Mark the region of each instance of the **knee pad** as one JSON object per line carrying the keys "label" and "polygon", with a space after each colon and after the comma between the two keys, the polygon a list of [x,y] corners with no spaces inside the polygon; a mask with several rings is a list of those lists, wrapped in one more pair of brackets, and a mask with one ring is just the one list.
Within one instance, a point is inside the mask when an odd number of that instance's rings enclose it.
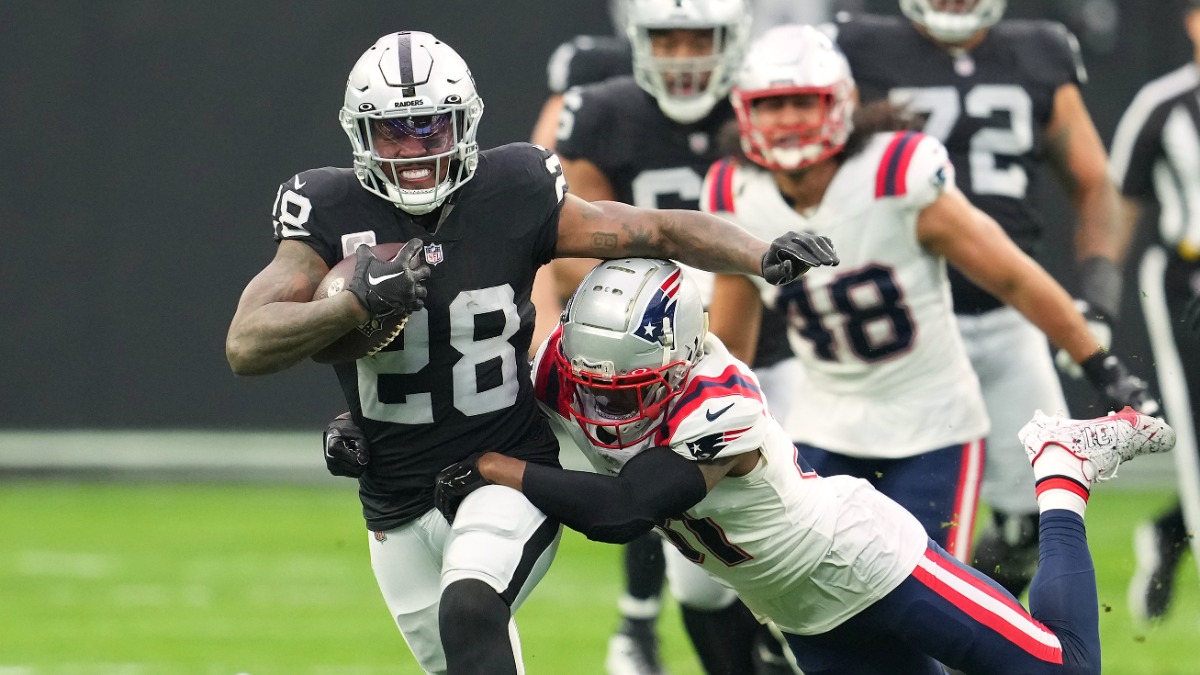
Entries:
{"label": "knee pad", "polygon": [[515,609],[547,572],[555,554],[561,533],[561,526],[548,518],[520,493],[502,486],[485,486],[468,496],[459,508],[444,554],[441,581],[443,592],[458,581],[477,580],[489,586]]}

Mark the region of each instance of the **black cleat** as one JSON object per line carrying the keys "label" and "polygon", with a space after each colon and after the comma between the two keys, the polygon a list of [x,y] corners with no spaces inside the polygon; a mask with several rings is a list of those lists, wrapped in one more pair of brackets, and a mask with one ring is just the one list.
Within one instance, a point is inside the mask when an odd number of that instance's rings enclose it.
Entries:
{"label": "black cleat", "polygon": [[1181,542],[1164,531],[1157,522],[1143,522],[1134,531],[1134,547],[1136,566],[1128,591],[1128,601],[1131,613],[1135,620],[1145,622],[1162,618],[1167,613],[1172,599],[1176,573],[1187,542]]}

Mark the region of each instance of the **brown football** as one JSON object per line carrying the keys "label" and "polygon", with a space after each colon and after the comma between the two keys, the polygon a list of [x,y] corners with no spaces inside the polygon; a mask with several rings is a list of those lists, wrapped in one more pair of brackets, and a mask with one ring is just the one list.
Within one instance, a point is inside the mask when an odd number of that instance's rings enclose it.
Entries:
{"label": "brown football", "polygon": [[[312,359],[317,362],[331,364],[351,362],[368,355],[373,355],[391,343],[403,328],[408,317],[397,314],[380,319],[373,319],[347,333],[313,355]],[[356,259],[354,255],[349,255],[337,263],[320,282],[313,296],[313,300],[320,300],[346,290],[354,270]],[[404,247],[404,242],[378,244],[370,249],[377,258],[390,261]]]}

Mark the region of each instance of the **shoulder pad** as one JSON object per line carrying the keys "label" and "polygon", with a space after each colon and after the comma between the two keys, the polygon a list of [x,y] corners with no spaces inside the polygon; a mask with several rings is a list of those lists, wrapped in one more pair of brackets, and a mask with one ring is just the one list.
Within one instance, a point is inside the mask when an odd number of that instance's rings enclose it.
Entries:
{"label": "shoulder pad", "polygon": [[675,430],[669,440],[671,447],[679,454],[694,460],[710,460],[720,456],[725,457],[761,448],[765,441],[767,417],[761,401],[735,394],[707,396],[701,405],[693,409],[676,422]]}
{"label": "shoulder pad", "polygon": [[736,213],[734,202],[734,178],[737,167],[737,163],[731,158],[724,158],[713,163],[707,171],[701,197],[701,209],[706,212],[732,214]]}
{"label": "shoulder pad", "polygon": [[[757,403],[759,410],[763,409],[761,388],[751,373],[743,371],[736,363],[732,363],[715,376],[695,375],[688,380],[678,399],[670,408],[660,432],[663,440],[673,439],[681,424],[695,412],[699,410],[702,419],[706,418],[708,402],[720,397],[737,396]],[[719,419],[719,414],[713,420]]]}
{"label": "shoulder pad", "polygon": [[1021,62],[1021,70],[1030,74],[1040,81],[1056,85],[1071,83],[1086,84],[1088,77],[1077,38],[1064,24],[1055,21],[1041,20],[1013,20],[1001,21],[993,29],[1000,38],[1013,44],[1012,50]]}
{"label": "shoulder pad", "polygon": [[343,233],[340,228],[344,219],[341,215],[345,203],[354,191],[362,188],[350,169],[325,167],[301,172],[279,186],[272,208],[272,223],[275,240],[292,239],[304,240],[314,247],[330,267],[340,259],[340,248],[337,243]]}
{"label": "shoulder pad", "polygon": [[516,142],[490,149],[480,153],[480,163],[476,180],[486,183],[488,190],[499,191],[518,199],[533,199],[539,206],[543,200],[551,207],[561,204],[567,191],[567,184],[558,156],[552,151],[544,147],[524,142]]}
{"label": "shoulder pad", "polygon": [[954,184],[954,170],[944,146],[937,139],[915,131],[893,132],[885,147],[876,172],[875,195],[877,199],[897,197],[904,198],[922,208],[933,201],[943,192]]}
{"label": "shoulder pad", "polygon": [[572,87],[603,80],[632,72],[631,52],[627,44],[610,36],[579,35],[560,45],[553,53],[547,65],[548,87],[552,92],[561,93]]}

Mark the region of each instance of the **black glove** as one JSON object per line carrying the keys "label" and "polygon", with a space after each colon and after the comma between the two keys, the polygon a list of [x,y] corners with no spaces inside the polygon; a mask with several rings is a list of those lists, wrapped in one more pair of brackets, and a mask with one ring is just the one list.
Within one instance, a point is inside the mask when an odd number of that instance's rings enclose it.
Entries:
{"label": "black glove", "polygon": [[406,243],[392,260],[384,261],[374,256],[369,247],[362,245],[356,251],[356,261],[353,275],[349,283],[349,289],[374,318],[388,316],[394,313],[410,314],[422,308],[427,292],[423,284],[432,272],[421,256],[423,248],[422,240],[415,238]]}
{"label": "black glove", "polygon": [[[1103,350],[1107,350],[1111,347],[1113,331],[1112,326],[1112,320],[1108,313],[1083,299],[1076,299],[1074,303],[1076,307],[1084,317],[1089,329]],[[1077,364],[1065,349],[1059,349],[1055,356],[1055,363],[1059,370],[1073,379],[1080,379],[1083,375],[1083,368]]]}
{"label": "black glove", "polygon": [[436,508],[441,512],[448,522],[453,523],[459,505],[465,497],[479,488],[492,483],[483,478],[478,468],[478,460],[481,453],[476,453],[461,461],[444,468],[437,476],[435,483],[435,492],[434,499]]}
{"label": "black glove", "polygon": [[1192,297],[1185,306],[1182,316],[1182,321],[1195,338],[1200,339],[1200,292]]}
{"label": "black glove", "polygon": [[805,232],[788,232],[774,240],[762,260],[762,276],[769,284],[782,285],[790,283],[814,266],[837,266],[840,262],[833,245],[828,237]]}
{"label": "black glove", "polygon": [[324,455],[328,470],[332,475],[356,478],[363,474],[369,459],[368,445],[365,436],[352,420],[348,411],[335,418],[326,428],[323,435]]}
{"label": "black glove", "polygon": [[1082,370],[1095,389],[1104,397],[1106,405],[1113,410],[1118,410],[1127,405],[1144,414],[1151,415],[1160,415],[1161,405],[1149,392],[1147,383],[1140,378],[1131,374],[1118,357],[1103,350],[1099,350],[1081,364]]}

